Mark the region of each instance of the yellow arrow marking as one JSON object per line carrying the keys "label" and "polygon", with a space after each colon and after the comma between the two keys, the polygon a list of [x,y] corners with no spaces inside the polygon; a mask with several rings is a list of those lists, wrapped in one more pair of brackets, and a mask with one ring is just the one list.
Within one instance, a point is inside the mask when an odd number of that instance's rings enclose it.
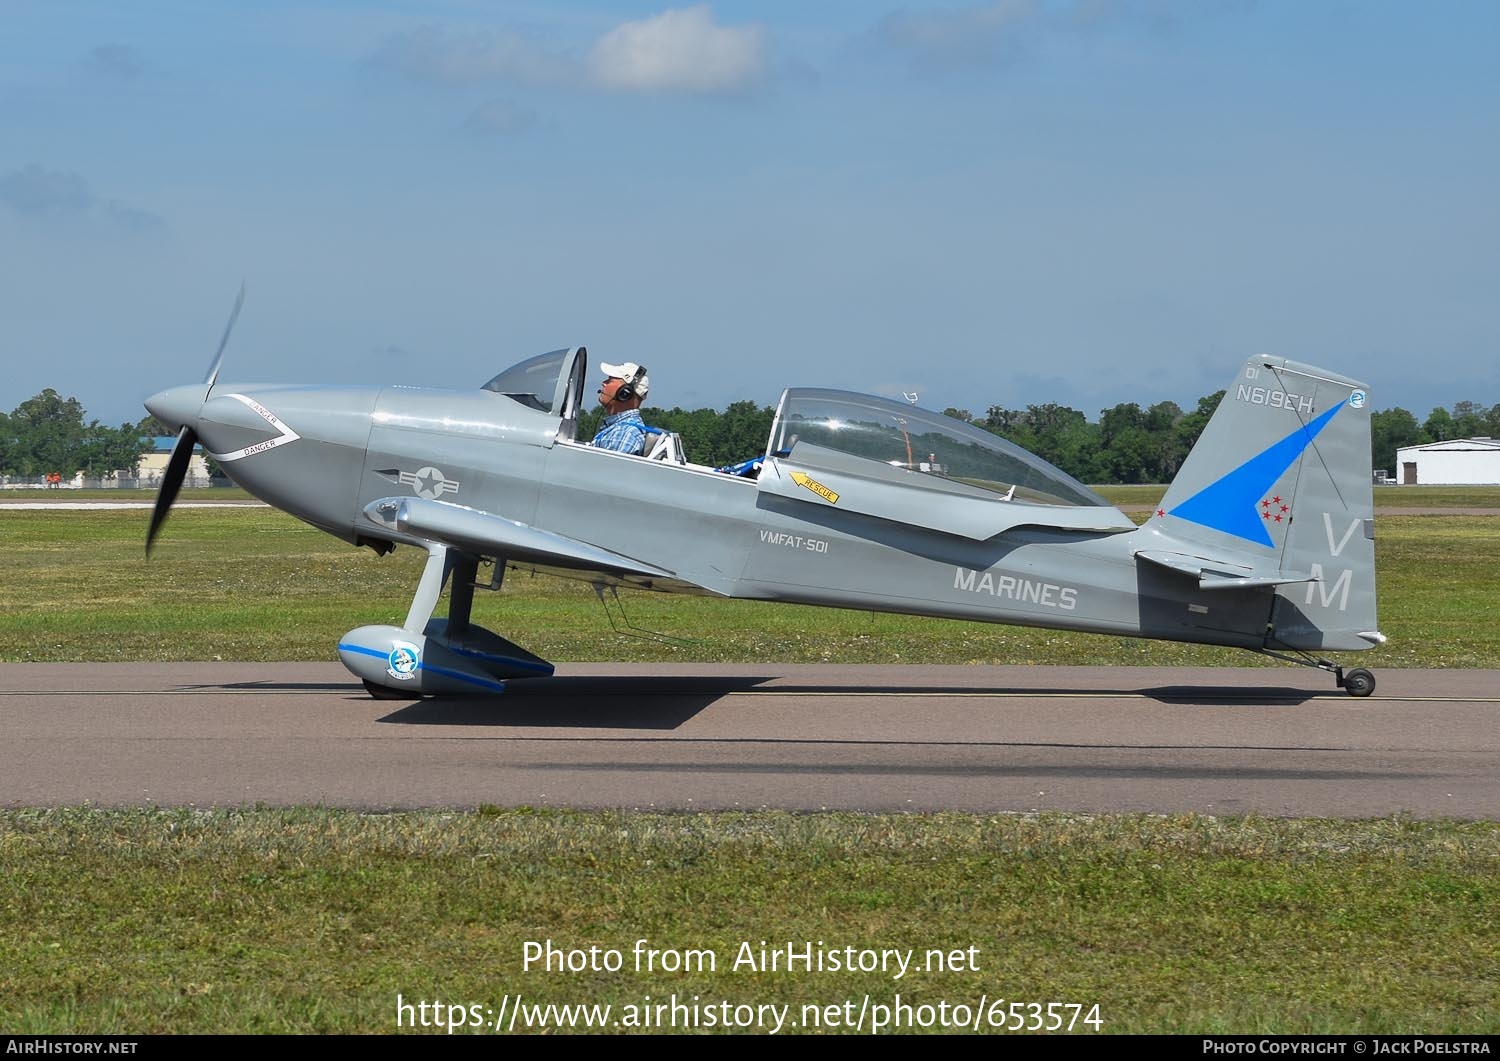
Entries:
{"label": "yellow arrow marking", "polygon": [[797,484],[810,490],[832,504],[837,504],[840,495],[812,478],[805,473],[795,470],[791,475],[792,480]]}

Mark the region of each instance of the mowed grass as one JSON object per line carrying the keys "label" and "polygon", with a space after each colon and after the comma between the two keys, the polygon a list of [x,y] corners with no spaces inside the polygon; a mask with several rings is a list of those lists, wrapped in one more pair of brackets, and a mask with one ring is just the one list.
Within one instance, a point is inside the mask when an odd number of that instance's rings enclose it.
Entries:
{"label": "mowed grass", "polygon": [[[12,811],[0,813],[0,1024],[10,1033],[396,1032],[396,999],[499,1010],[506,995],[534,1004],[610,1004],[615,1020],[649,999],[785,1005],[800,1023],[803,1004],[884,1003],[979,1006],[981,999],[1096,1004],[1104,1033],[1500,1033],[1500,827],[1488,823],[1337,822],[1163,817],[567,813],[487,810],[471,814],[360,815],[328,811]],[[764,945],[826,948],[973,951],[973,969],[892,973],[735,970],[742,944]],[[621,971],[525,969],[524,945],[549,941],[559,950],[617,949],[625,960]],[[713,952],[714,960],[672,972],[637,970],[632,953],[637,939],[653,950]]]}
{"label": "mowed grass", "polygon": [[[269,508],[211,508],[174,511],[150,561],[143,557],[146,511],[0,511],[0,545],[7,567],[0,594],[0,658],[7,661],[254,660],[333,660],[339,635],[358,625],[403,621],[426,554],[407,547],[383,558],[348,545]],[[578,581],[510,573],[501,592],[476,594],[475,620],[554,661],[814,662],[1284,666],[1246,652],[1133,639],[873,613],[626,591],[619,595],[628,623],[666,636],[648,639],[614,627],[590,586]],[[1386,515],[1377,518],[1377,562],[1381,623],[1388,645],[1343,659],[1371,667],[1500,667],[1500,624],[1490,621],[1500,589],[1500,518],[1496,515]]]}

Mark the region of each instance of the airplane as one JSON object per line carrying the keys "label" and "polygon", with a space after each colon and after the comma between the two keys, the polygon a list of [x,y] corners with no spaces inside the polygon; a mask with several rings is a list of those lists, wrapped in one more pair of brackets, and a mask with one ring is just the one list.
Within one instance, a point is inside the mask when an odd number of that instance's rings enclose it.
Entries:
{"label": "airplane", "polygon": [[[144,405],[178,435],[147,531],[147,555],[181,486],[193,448],[199,442],[237,484],[272,505],[334,536],[384,555],[400,544],[424,549],[428,557],[403,624],[359,626],[338,640],[338,657],[376,699],[500,693],[508,681],[550,676],[554,665],[470,620],[476,588],[500,589],[507,571],[539,571],[583,579],[597,586],[801,603],[1235,647],[1333,673],[1337,687],[1358,698],[1372,694],[1376,678],[1364,667],[1348,671],[1320,654],[1367,650],[1386,641],[1377,628],[1369,397],[1364,385],[1333,372],[1279,357],[1248,358],[1152,515],[1140,526],[1085,485],[1025,450],[971,424],[903,402],[840,390],[795,388],[782,392],[765,449],[727,470],[689,463],[676,436],[658,431],[646,456],[594,448],[576,434],[591,365],[585,346],[558,349],[521,361],[474,389],[217,383],[225,347],[243,299],[243,288],[205,382],[164,389]],[[447,585],[447,616],[433,617]]]}

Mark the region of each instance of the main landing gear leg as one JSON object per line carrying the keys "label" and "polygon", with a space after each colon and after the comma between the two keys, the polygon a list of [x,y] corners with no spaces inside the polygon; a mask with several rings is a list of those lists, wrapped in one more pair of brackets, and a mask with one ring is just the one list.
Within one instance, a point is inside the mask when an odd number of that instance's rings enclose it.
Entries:
{"label": "main landing gear leg", "polygon": [[[405,627],[407,631],[425,631],[439,600],[445,584],[456,567],[461,567],[463,562],[449,548],[434,545],[429,547],[427,561],[406,618]],[[362,683],[374,700],[406,700],[419,699],[423,696],[419,689],[388,685],[363,676]],[[472,603],[472,586],[469,586],[467,595],[462,602],[459,625],[467,627]],[[450,601],[450,611],[456,610],[459,603],[459,583],[456,579]]]}
{"label": "main landing gear leg", "polygon": [[1336,686],[1354,697],[1368,697],[1375,691],[1376,679],[1372,672],[1364,668],[1358,668],[1345,672],[1342,667],[1328,660],[1292,656],[1262,648],[1261,653],[1286,662],[1330,672],[1335,676]]}
{"label": "main landing gear leg", "polygon": [[[551,676],[553,665],[471,620],[480,557],[436,542],[427,544],[428,558],[403,626],[371,625],[347,633],[339,644],[340,658],[376,698],[412,698],[429,695],[493,695],[503,692],[507,680]],[[488,585],[498,589],[503,579],[503,556],[495,560],[497,570]],[[433,617],[446,585],[449,597],[446,617]]]}

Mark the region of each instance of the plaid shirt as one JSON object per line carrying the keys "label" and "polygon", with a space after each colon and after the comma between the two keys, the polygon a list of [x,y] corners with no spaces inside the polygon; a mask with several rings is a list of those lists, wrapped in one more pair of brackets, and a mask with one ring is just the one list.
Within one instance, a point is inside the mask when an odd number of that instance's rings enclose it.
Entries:
{"label": "plaid shirt", "polygon": [[631,409],[607,417],[591,444],[596,447],[639,455],[644,452],[645,434],[645,426],[638,410]]}

